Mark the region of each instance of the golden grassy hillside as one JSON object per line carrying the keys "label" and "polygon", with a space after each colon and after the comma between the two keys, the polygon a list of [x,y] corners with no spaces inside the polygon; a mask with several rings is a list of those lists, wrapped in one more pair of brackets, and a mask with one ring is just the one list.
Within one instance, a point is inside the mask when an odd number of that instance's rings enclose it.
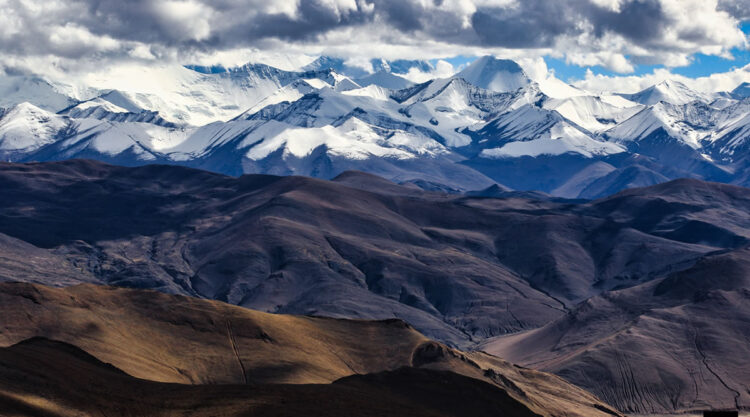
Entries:
{"label": "golden grassy hillside", "polygon": [[[463,353],[428,339],[400,320],[368,321],[267,314],[218,302],[156,292],[91,285],[57,288],[21,283],[1,283],[0,288],[0,347],[4,347],[6,361],[0,369],[0,390],[6,400],[20,404],[45,404],[47,411],[79,406],[86,401],[72,399],[68,391],[59,392],[59,377],[77,372],[56,363],[71,360],[50,358],[71,356],[70,350],[81,350],[74,357],[91,356],[84,365],[73,369],[96,368],[77,376],[89,383],[77,382],[87,388],[103,386],[87,395],[91,404],[129,403],[137,393],[155,404],[153,410],[173,410],[158,398],[169,398],[168,404],[193,404],[198,408],[222,398],[237,406],[215,415],[237,415],[255,400],[278,406],[287,400],[304,408],[314,401],[316,389],[330,402],[344,394],[336,390],[355,389],[351,402],[341,410],[382,402],[401,404],[386,398],[407,395],[410,389],[419,389],[403,407],[415,407],[433,397],[449,397],[440,381],[451,381],[458,393],[465,388],[495,407],[516,407],[526,413],[548,416],[604,416],[614,413],[594,396],[551,374],[520,368],[484,353]],[[33,363],[43,356],[46,362],[36,382],[29,375]],[[38,393],[45,384],[53,388],[44,397]],[[54,341],[47,344],[29,343],[28,339]],[[70,410],[53,415],[77,415]],[[115,368],[101,369],[105,362]],[[161,397],[150,394],[155,392],[165,392]]]}

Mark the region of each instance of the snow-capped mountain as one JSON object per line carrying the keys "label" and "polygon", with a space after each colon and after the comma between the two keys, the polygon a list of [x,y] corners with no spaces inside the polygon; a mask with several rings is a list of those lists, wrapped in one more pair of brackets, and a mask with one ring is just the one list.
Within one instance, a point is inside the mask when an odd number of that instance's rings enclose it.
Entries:
{"label": "snow-capped mountain", "polygon": [[653,105],[663,101],[672,104],[685,104],[694,101],[710,101],[710,96],[699,93],[691,89],[685,85],[677,81],[670,80],[666,80],[633,94],[620,94],[625,98],[634,102],[646,105]]}
{"label": "snow-capped mountain", "polygon": [[546,109],[554,110],[567,119],[591,132],[599,133],[615,126],[627,120],[642,110],[643,106],[617,96],[603,96],[580,95],[563,98],[547,100],[542,107]]}
{"label": "snow-capped mountain", "polygon": [[619,143],[635,143],[646,139],[658,131],[662,131],[670,138],[696,149],[700,148],[700,140],[712,131],[715,126],[715,119],[718,114],[711,106],[703,102],[697,101],[685,104],[673,104],[662,100],[651,106],[643,109],[628,119],[623,121],[605,132],[605,135]]}
{"label": "snow-capped mountain", "polygon": [[478,87],[497,92],[508,92],[515,91],[530,84],[531,80],[527,76],[523,70],[516,62],[509,60],[502,60],[489,56],[485,56],[476,60],[465,69],[454,76],[457,78],[461,78]]}
{"label": "snow-capped mountain", "polygon": [[483,139],[479,142],[487,145],[480,151],[480,157],[489,158],[506,158],[526,156],[535,157],[542,155],[548,155],[553,156],[571,153],[581,155],[588,158],[625,152],[623,147],[611,142],[601,141],[592,137],[590,133],[566,119],[559,112],[547,110],[528,103],[518,108],[503,114],[490,122],[477,132]]}
{"label": "snow-capped mountain", "polygon": [[22,103],[34,103],[35,106],[45,110],[55,112],[79,102],[73,97],[74,93],[70,87],[61,83],[52,83],[38,76],[31,76],[11,75],[9,76],[0,77],[0,108],[9,108]]}
{"label": "snow-capped mountain", "polygon": [[[216,121],[227,121],[257,104],[283,87],[301,79],[309,80],[319,87],[323,84],[336,85],[338,89],[344,90],[359,87],[351,79],[330,69],[315,71],[286,71],[263,64],[252,63],[239,67],[208,73],[180,66],[168,65],[149,67],[128,67],[116,68],[108,72],[89,75],[83,81],[96,93],[77,96],[78,101],[84,101],[114,90],[138,108],[158,112],[163,119],[169,122],[181,125],[201,126]],[[70,106],[65,105],[50,110],[59,111]]]}
{"label": "snow-capped mountain", "polygon": [[23,102],[0,113],[0,156],[5,160],[14,159],[35,151],[44,146],[55,142],[58,137],[58,133],[65,129],[68,124],[66,118],[47,111],[27,102]]}
{"label": "snow-capped mountain", "polygon": [[101,120],[105,120],[117,122],[140,122],[149,123],[161,126],[173,126],[175,125],[163,119],[158,112],[141,108],[126,97],[119,91],[112,91],[89,100],[83,101],[57,113],[77,119],[91,118]]}
{"label": "snow-capped mountain", "polygon": [[731,94],[736,98],[741,99],[745,98],[750,97],[750,82],[745,82],[741,84],[737,87],[737,88],[733,90]]}
{"label": "snow-capped mountain", "polygon": [[374,173],[396,181],[417,184],[441,184],[440,189],[479,190],[497,183],[515,190],[533,189],[567,197],[596,197],[633,184],[644,185],[685,176],[750,185],[743,168],[750,165],[750,101],[745,97],[746,83],[729,93],[709,94],[694,91],[679,82],[666,81],[634,94],[592,94],[562,82],[551,74],[532,80],[516,62],[483,56],[452,77],[415,84],[400,76],[412,70],[427,72],[433,68],[422,61],[371,61],[372,70],[349,66],[343,59],[322,57],[297,70],[284,70],[255,62],[235,68],[162,66],[115,69],[109,72],[90,74],[79,80],[53,81],[36,76],[0,78],[0,155],[4,160],[21,161],[90,158],[126,165],[166,163],[192,166],[234,175],[245,173],[296,174],[330,178],[350,168]]}
{"label": "snow-capped mountain", "polygon": [[397,90],[404,89],[412,86],[415,84],[404,78],[384,70],[382,70],[375,73],[356,80],[356,83],[364,87],[371,85],[379,86],[385,88]]}
{"label": "snow-capped mountain", "polygon": [[750,155],[750,98],[745,98],[725,108],[718,114],[715,130],[708,136],[704,139],[702,144],[711,156],[716,160],[726,164],[730,164],[745,161]]}

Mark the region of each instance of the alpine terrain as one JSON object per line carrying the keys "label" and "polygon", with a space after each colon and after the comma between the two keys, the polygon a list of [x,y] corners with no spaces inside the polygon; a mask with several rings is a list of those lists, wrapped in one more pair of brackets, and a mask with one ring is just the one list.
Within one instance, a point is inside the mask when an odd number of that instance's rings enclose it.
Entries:
{"label": "alpine terrain", "polygon": [[562,82],[550,73],[532,80],[516,62],[484,56],[449,78],[438,78],[417,84],[403,77],[412,69],[431,70],[430,62],[372,60],[370,72],[346,64],[343,59],[322,57],[292,72],[256,62],[235,68],[163,65],[114,71],[110,74],[64,82],[33,75],[8,75],[0,78],[0,159],[11,162],[48,161],[83,158],[130,166],[159,163],[188,166],[234,176],[245,174],[300,175],[331,179],[350,169],[368,172],[398,183],[406,182],[458,191],[475,191],[495,184],[513,190],[535,190],[566,198],[600,198],[630,187],[653,185],[681,177],[743,185],[750,184],[747,174],[750,107],[746,83],[729,92],[702,93],[669,79],[637,93],[621,93],[593,94]]}
{"label": "alpine terrain", "polygon": [[0,0],[0,417],[750,417],[750,0]]}

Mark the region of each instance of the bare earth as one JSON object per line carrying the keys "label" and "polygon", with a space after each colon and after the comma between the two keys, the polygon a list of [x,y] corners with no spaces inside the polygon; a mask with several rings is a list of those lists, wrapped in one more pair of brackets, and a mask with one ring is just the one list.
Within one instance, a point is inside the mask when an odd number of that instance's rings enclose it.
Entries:
{"label": "bare earth", "polygon": [[312,410],[309,415],[407,415],[461,416],[466,415],[561,416],[604,416],[621,415],[590,394],[553,375],[515,366],[483,353],[464,353],[427,339],[400,320],[362,321],[266,314],[219,302],[147,291],[87,285],[57,289],[26,283],[0,283],[0,385],[0,405],[20,416],[139,415],[294,415],[301,410]]}

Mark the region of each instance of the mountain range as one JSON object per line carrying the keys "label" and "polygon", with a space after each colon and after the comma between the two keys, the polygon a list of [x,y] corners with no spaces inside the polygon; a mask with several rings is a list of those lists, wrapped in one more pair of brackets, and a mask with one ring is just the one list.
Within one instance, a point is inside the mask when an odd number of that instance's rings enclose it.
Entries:
{"label": "mountain range", "polygon": [[410,70],[431,71],[429,62],[373,60],[369,71],[326,56],[292,72],[256,62],[236,68],[163,65],[145,68],[120,69],[109,74],[62,82],[34,75],[11,75],[0,78],[0,159],[7,161],[51,161],[86,157],[120,165],[171,164],[193,167],[234,176],[245,174],[301,175],[330,179],[350,169],[368,172],[396,182],[457,191],[476,191],[492,186],[521,191],[534,190],[565,198],[599,198],[633,186],[648,186],[683,177],[743,185],[750,184],[747,174],[750,107],[747,83],[730,92],[702,93],[670,79],[636,93],[623,93],[593,94],[564,83],[551,74],[532,80],[517,63],[488,56],[478,59],[453,76],[417,84],[405,78]]}
{"label": "mountain range", "polygon": [[[122,314],[144,341],[164,340],[164,334],[136,328],[147,317],[167,317],[166,324],[196,330],[217,320],[205,318],[208,304],[191,309],[196,320],[169,316],[178,304],[213,300],[270,313],[372,320],[403,319],[422,334],[454,350],[485,351],[524,366],[556,373],[622,411],[644,414],[697,411],[707,408],[747,408],[750,383],[745,359],[749,354],[750,290],[750,193],[744,187],[687,179],[627,190],[598,200],[568,199],[539,192],[513,191],[494,184],[480,191],[430,190],[420,182],[398,184],[364,172],[346,171],[330,181],[301,176],[246,175],[235,177],[171,165],[119,167],[88,159],[41,163],[0,163],[0,210],[0,281],[24,281],[23,309],[8,301],[0,336],[4,347],[35,337],[71,344],[139,378],[177,382],[175,378],[199,382],[198,371],[160,355],[169,366],[137,368],[132,351],[117,362],[100,346],[102,331],[114,336],[113,346],[134,346],[103,311],[147,307],[149,312]],[[63,291],[99,291],[85,284],[109,285],[188,296],[150,301],[96,301],[116,293],[82,295]],[[51,307],[63,302],[102,312],[67,316]],[[33,285],[73,288],[56,293]],[[55,294],[51,303],[33,294]],[[367,368],[355,373],[381,372],[384,368]]]}
{"label": "mountain range", "polygon": [[178,65],[124,66],[65,80],[31,74],[0,76],[0,328],[0,408],[20,416],[137,415],[362,415],[485,415],[598,417],[750,408],[750,339],[750,112],[750,86],[745,82],[731,91],[697,91],[671,79],[638,91],[587,92],[547,74],[530,77],[518,63],[485,55],[445,78],[425,78],[438,71],[428,62],[407,60],[356,63],[325,55],[301,67],[281,69],[256,61],[238,67]]}

